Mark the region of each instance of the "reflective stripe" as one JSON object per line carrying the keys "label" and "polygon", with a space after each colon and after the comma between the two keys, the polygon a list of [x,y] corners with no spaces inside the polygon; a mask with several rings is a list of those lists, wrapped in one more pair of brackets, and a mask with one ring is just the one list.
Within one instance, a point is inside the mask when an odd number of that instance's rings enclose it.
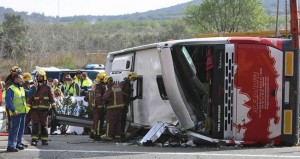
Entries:
{"label": "reflective stripe", "polygon": [[39,99],[39,97],[34,97],[34,99]]}
{"label": "reflective stripe", "polygon": [[48,137],[41,137],[41,140],[48,140]]}
{"label": "reflective stripe", "polygon": [[49,97],[44,97],[44,99],[49,99]]}
{"label": "reflective stripe", "polygon": [[109,106],[105,109],[119,108],[123,108],[125,106],[122,104],[120,105]]}
{"label": "reflective stripe", "polygon": [[38,140],[39,137],[37,136],[31,136],[32,140]]}
{"label": "reflective stripe", "polygon": [[[11,88],[14,94],[14,96],[12,101],[15,111],[17,111],[19,114],[26,113],[26,109],[25,105],[26,107],[25,91],[23,87],[18,87],[14,85],[11,85],[9,88],[10,90]],[[9,113],[10,115],[14,115],[13,114],[10,110]]]}

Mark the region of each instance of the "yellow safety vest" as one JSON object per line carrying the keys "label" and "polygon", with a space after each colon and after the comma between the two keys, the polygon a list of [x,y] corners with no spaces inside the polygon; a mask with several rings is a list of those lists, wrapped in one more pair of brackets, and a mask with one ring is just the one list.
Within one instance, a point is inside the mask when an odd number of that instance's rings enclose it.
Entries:
{"label": "yellow safety vest", "polygon": [[[12,85],[8,88],[12,89],[14,93],[14,97],[12,102],[14,106],[15,110],[16,111],[20,114],[24,113],[28,113],[29,109],[31,109],[26,106],[25,91],[23,87],[21,87],[19,88],[14,85]],[[10,113],[8,114],[13,115],[13,112],[11,111],[8,112]]]}

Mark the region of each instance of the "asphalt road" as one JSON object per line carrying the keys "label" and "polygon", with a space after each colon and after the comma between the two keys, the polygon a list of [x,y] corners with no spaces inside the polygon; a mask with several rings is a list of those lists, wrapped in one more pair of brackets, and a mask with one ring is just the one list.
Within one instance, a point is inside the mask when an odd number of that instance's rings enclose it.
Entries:
{"label": "asphalt road", "polygon": [[[39,142],[37,147],[30,146],[24,150],[14,153],[6,153],[7,136],[0,136],[0,159],[10,158],[11,159],[23,159],[40,158],[44,159],[53,158],[58,159],[62,158],[67,159],[72,158],[90,158],[117,159],[121,158],[132,159],[175,159],[219,159],[229,159],[233,158],[246,159],[250,158],[263,159],[269,158],[273,159],[300,158],[300,147],[296,146],[292,147],[271,147],[267,146],[263,147],[239,147],[229,146],[215,147],[211,146],[191,147],[164,147],[160,146],[148,147],[140,146],[130,143],[120,143],[116,142],[94,141],[88,138],[88,136],[76,135],[63,136],[63,135],[49,136],[50,141],[48,146],[42,146],[40,142]],[[24,135],[24,143],[30,144],[30,135]]]}

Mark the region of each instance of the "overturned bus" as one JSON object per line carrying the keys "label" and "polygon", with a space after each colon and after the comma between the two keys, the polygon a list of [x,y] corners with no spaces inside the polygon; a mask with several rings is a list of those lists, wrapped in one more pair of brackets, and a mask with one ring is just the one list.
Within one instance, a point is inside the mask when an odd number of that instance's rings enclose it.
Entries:
{"label": "overturned bus", "polygon": [[176,125],[188,135],[210,142],[216,142],[223,141],[229,144],[256,145],[272,143],[276,145],[294,145],[298,143],[298,77],[294,75],[298,73],[298,53],[293,50],[291,40],[274,38],[234,37],[220,37],[216,38],[193,39],[169,41],[135,47],[109,53],[107,57],[106,68],[106,73],[113,77],[115,82],[122,81],[130,71],[135,71],[139,76],[133,87],[133,95],[141,97],[131,103],[128,119],[133,125],[153,126],[159,121]]}

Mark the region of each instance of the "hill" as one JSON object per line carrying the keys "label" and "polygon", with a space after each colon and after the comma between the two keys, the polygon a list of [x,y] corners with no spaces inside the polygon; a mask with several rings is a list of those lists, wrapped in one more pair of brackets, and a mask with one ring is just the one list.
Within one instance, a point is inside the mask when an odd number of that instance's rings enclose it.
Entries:
{"label": "hill", "polygon": [[[22,16],[26,22],[37,23],[44,23],[67,22],[89,22],[91,23],[99,21],[108,21],[131,20],[160,20],[173,19],[175,18],[184,16],[184,8],[190,3],[188,2],[189,3],[184,3],[173,6],[168,7],[155,10],[152,10],[145,12],[129,14],[120,15],[114,16],[93,16],[89,15],[85,16],[58,17],[52,17],[43,15],[45,14],[35,13],[29,14],[26,12],[15,12]],[[268,14],[272,15],[276,15],[276,9],[277,9],[276,5],[277,1],[271,0],[264,0],[262,5],[265,9]],[[3,14],[7,12],[14,12],[14,10],[10,8],[8,8],[0,7],[0,22],[4,21],[3,20]],[[285,3],[284,1],[280,1],[279,13],[281,16],[285,15]],[[196,4],[200,4],[204,0],[193,0],[192,3]],[[289,5],[288,3],[288,7],[289,9]]]}

